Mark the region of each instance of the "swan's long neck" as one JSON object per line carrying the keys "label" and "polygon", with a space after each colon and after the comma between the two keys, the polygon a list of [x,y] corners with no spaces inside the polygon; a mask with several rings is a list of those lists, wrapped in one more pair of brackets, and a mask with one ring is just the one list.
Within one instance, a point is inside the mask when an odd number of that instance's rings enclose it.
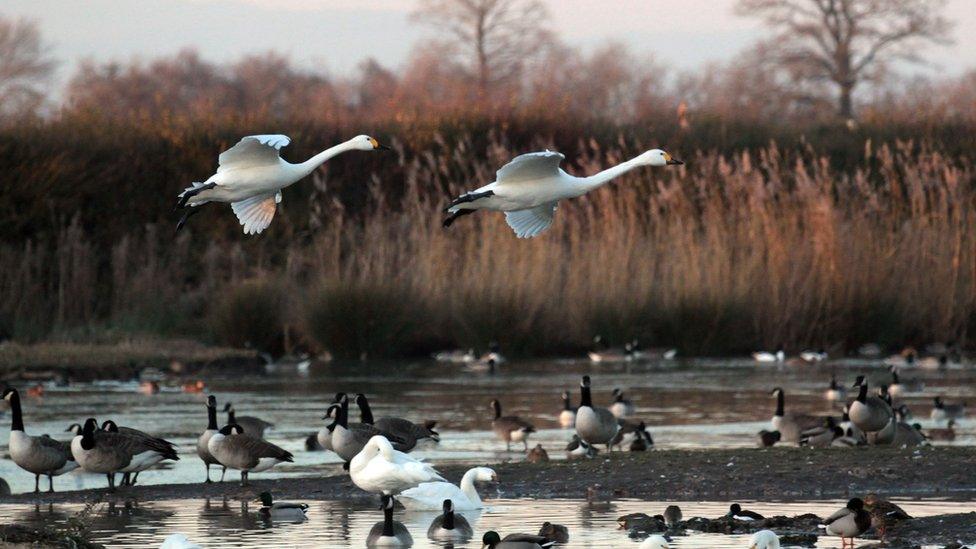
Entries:
{"label": "swan's long neck", "polygon": [[354,146],[353,141],[348,141],[327,149],[313,156],[304,162],[293,165],[301,172],[303,177],[310,174],[321,165],[333,157],[346,151],[353,150]]}
{"label": "swan's long neck", "polygon": [[640,157],[637,157],[588,177],[581,178],[583,186],[588,190],[593,190],[630,171],[645,164]]}
{"label": "swan's long neck", "polygon": [[476,504],[480,503],[481,499],[474,485],[474,481],[478,473],[476,469],[468,470],[463,477],[460,484],[461,491],[467,496],[470,501]]}

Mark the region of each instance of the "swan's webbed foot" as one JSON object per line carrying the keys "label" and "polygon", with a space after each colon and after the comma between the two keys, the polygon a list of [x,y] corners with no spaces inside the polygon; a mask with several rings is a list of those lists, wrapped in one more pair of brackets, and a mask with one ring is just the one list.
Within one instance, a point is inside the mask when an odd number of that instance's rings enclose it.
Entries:
{"label": "swan's webbed foot", "polygon": [[445,229],[446,228],[450,227],[457,218],[475,213],[478,210],[468,209],[462,209],[454,212],[449,216],[443,220],[442,225]]}
{"label": "swan's webbed foot", "polygon": [[189,199],[204,191],[212,189],[218,185],[214,182],[211,182],[206,184],[184,191],[180,196],[176,207],[174,211],[185,207]]}
{"label": "swan's webbed foot", "polygon": [[483,198],[489,197],[495,194],[492,190],[476,193],[467,193],[453,200],[450,204],[444,211],[446,212],[451,208],[460,204],[471,202]]}

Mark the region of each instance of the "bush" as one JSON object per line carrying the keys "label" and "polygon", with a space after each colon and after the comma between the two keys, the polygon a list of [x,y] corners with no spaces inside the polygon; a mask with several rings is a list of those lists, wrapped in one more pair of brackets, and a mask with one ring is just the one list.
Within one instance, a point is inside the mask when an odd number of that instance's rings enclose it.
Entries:
{"label": "bush", "polygon": [[216,340],[227,345],[251,348],[276,355],[284,351],[285,320],[286,314],[285,291],[279,282],[273,279],[259,278],[234,284],[221,295],[211,313],[211,328]]}

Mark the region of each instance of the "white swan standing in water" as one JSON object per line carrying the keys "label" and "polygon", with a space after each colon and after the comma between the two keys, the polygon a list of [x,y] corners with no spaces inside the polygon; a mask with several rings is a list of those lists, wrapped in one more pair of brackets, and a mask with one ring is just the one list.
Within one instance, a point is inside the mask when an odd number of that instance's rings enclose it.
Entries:
{"label": "white swan standing in water", "polygon": [[485,467],[473,467],[466,472],[458,486],[448,482],[426,482],[402,492],[399,496],[399,500],[407,510],[438,510],[442,508],[444,500],[452,500],[454,511],[465,511],[483,509],[484,505],[475,487],[474,482],[484,482],[497,481],[498,477],[493,469]]}
{"label": "white swan standing in water", "polygon": [[216,173],[203,182],[195,182],[180,194],[177,209],[190,206],[177,225],[177,231],[184,225],[189,217],[200,210],[196,207],[211,202],[228,202],[237,216],[245,234],[260,234],[271,222],[276,210],[276,205],[281,202],[281,190],[304,178],[329,159],[343,152],[355,150],[390,150],[370,136],[360,135],[324,151],[301,163],[292,164],[279,157],[279,150],[291,142],[286,135],[255,135],[245,137],[234,146],[220,154]]}
{"label": "white swan standing in water", "polygon": [[459,217],[473,213],[479,209],[501,211],[505,212],[507,222],[519,238],[529,238],[539,235],[551,226],[558,201],[578,197],[601,186],[631,170],[641,166],[662,166],[684,164],[663,150],[653,149],[623,163],[588,177],[577,177],[569,175],[559,167],[564,155],[551,151],[537,152],[520,155],[497,171],[496,181],[454,199],[445,211],[451,214],[443,222],[444,227],[448,227]]}

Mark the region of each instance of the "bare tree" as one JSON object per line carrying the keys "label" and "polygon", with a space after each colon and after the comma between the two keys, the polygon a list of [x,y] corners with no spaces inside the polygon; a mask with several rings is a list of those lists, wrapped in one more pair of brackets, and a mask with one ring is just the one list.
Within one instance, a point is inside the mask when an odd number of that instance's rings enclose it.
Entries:
{"label": "bare tree", "polygon": [[512,79],[518,75],[526,59],[530,58],[552,36],[546,28],[549,14],[541,0],[420,0],[412,18],[446,33],[448,43],[464,54],[482,95],[488,94],[494,84]]}
{"label": "bare tree", "polygon": [[779,34],[773,39],[781,48],[780,60],[801,70],[808,79],[828,80],[838,88],[838,109],[840,116],[853,117],[853,92],[859,83],[870,78],[872,72],[895,60],[919,61],[918,49],[926,42],[947,43],[950,23],[939,13],[946,0],[740,0],[736,10],[742,15],[762,17]]}
{"label": "bare tree", "polygon": [[0,17],[0,117],[28,115],[34,113],[44,100],[45,94],[42,87],[50,76],[56,63],[48,57],[47,47],[43,43],[36,23],[28,20],[13,20]]}

